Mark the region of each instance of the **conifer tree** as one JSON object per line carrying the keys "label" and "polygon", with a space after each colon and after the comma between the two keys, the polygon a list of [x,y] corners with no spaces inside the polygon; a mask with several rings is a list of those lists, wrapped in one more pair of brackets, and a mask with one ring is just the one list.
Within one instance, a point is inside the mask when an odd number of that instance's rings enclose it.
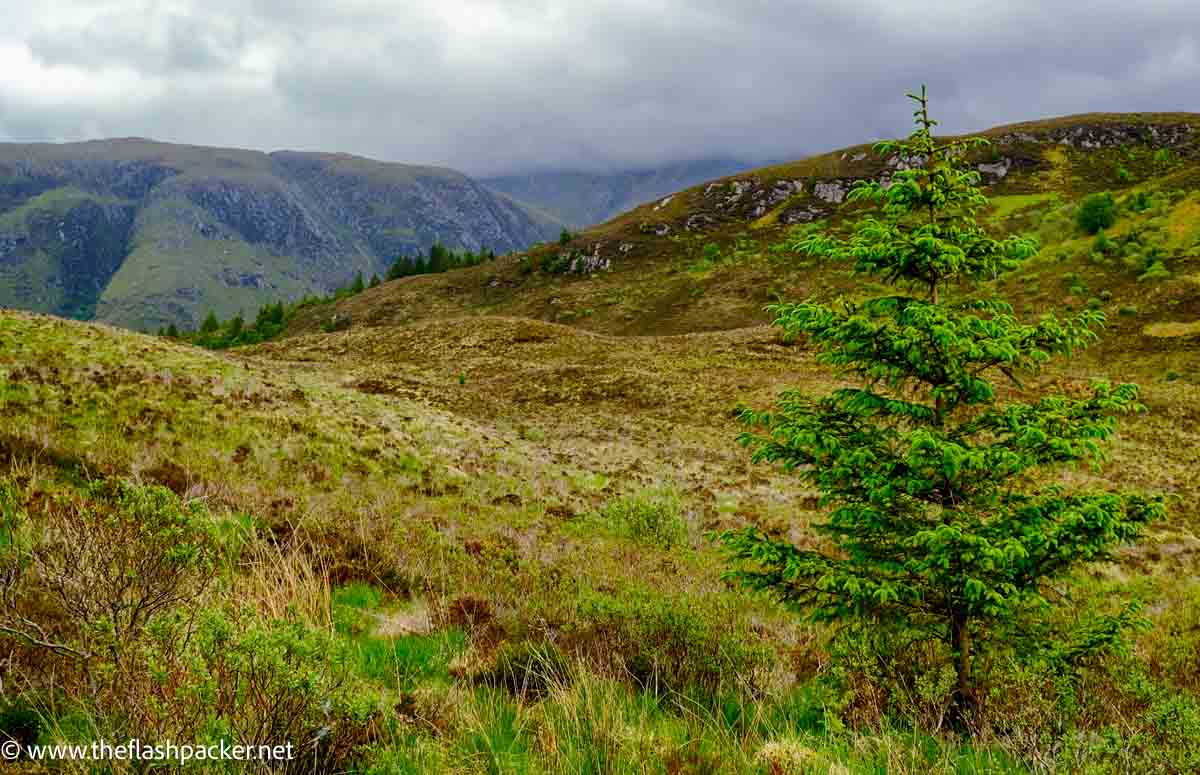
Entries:
{"label": "conifer tree", "polygon": [[350,287],[349,290],[351,294],[357,294],[363,292],[366,286],[362,272],[361,271],[356,274],[355,278]]}
{"label": "conifer tree", "polygon": [[429,273],[438,273],[446,271],[448,267],[450,256],[448,249],[439,242],[435,242],[430,248],[429,255],[428,267],[425,271]]}
{"label": "conifer tree", "polygon": [[226,323],[226,337],[230,344],[235,344],[237,339],[241,336],[244,328],[244,320],[241,314],[237,313]]}
{"label": "conifer tree", "polygon": [[220,326],[220,324],[214,312],[210,311],[202,323],[200,329],[200,333],[205,334],[210,334],[216,332]]}
{"label": "conifer tree", "polygon": [[[810,301],[770,307],[787,336],[805,335],[823,362],[853,384],[818,398],[786,390],[774,411],[743,410],[744,442],[757,460],[779,464],[815,485],[826,516],[816,527],[828,540],[824,549],[800,548],[754,528],[720,535],[734,563],[729,575],[775,596],[818,621],[843,621],[895,627],[942,644],[957,673],[953,707],[958,718],[975,706],[974,655],[987,646],[989,634],[1023,616],[1048,610],[1047,582],[1135,537],[1146,522],[1162,515],[1161,499],[1128,493],[1070,490],[1057,484],[1035,485],[1031,475],[1042,468],[1103,461],[1101,443],[1113,432],[1116,414],[1142,410],[1136,385],[1095,382],[1087,396],[1047,395],[1031,402],[1004,398],[997,391],[1000,379],[1016,384],[1053,355],[1068,355],[1090,344],[1105,318],[1091,309],[1066,320],[1047,314],[1034,323],[1020,322],[1003,300],[946,301],[946,286],[993,278],[1036,253],[1036,244],[1023,238],[992,239],[975,221],[987,201],[966,155],[986,139],[937,140],[923,90],[916,96],[915,130],[906,141],[878,143],[877,153],[897,156],[913,167],[895,172],[888,183],[863,181],[850,192],[849,201],[876,204],[875,214],[860,219],[846,240],[819,233],[798,234],[791,247],[811,255],[852,262],[856,271],[893,284],[896,292],[857,303],[842,299],[828,305]],[[1135,605],[1089,629],[1088,649],[1118,640],[1122,628],[1137,620]]]}

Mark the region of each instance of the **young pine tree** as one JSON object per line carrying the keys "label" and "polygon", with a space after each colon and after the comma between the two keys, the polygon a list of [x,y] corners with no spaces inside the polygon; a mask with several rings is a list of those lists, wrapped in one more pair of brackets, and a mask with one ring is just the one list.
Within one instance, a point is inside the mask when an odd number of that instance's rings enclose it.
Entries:
{"label": "young pine tree", "polygon": [[435,242],[430,248],[427,267],[422,273],[438,273],[446,271],[449,267],[451,256],[450,251],[439,242]]}
{"label": "young pine tree", "polygon": [[233,316],[226,324],[225,331],[225,336],[229,344],[237,344],[237,341],[243,332],[245,325],[242,315],[239,313]]}
{"label": "young pine tree", "polygon": [[389,268],[385,278],[388,280],[395,280],[411,275],[412,264],[411,260],[406,256],[401,253],[395,260]]}
{"label": "young pine tree", "polygon": [[[1046,621],[1048,582],[1136,537],[1144,523],[1161,515],[1161,501],[1135,494],[1068,490],[1056,484],[1034,486],[1031,474],[1044,467],[1102,461],[1101,443],[1114,431],[1114,414],[1140,410],[1136,385],[1096,383],[1084,399],[1052,394],[1032,402],[1000,401],[995,382],[1035,371],[1052,355],[1067,355],[1089,344],[1105,319],[1093,309],[1065,321],[1048,314],[1035,323],[1018,322],[1008,304],[998,300],[948,303],[942,292],[947,285],[996,277],[1035,253],[1037,245],[1023,238],[991,239],[977,224],[976,215],[986,204],[978,175],[965,161],[967,149],[987,143],[982,138],[945,142],[934,139],[924,88],[916,100],[916,131],[905,141],[878,143],[878,154],[897,154],[915,167],[894,173],[889,185],[861,182],[849,200],[878,204],[877,214],[862,218],[846,241],[815,233],[799,237],[792,247],[813,255],[852,262],[859,273],[876,276],[896,287],[896,293],[860,302],[783,304],[771,308],[788,336],[806,335],[822,362],[857,384],[815,399],[794,390],[782,393],[776,412],[743,411],[748,430],[742,437],[758,461],[777,463],[807,479],[820,493],[826,517],[815,527],[829,539],[826,550],[801,549],[753,528],[720,536],[736,564],[729,574],[755,589],[766,590],[815,619],[901,628],[911,635],[942,642],[958,673],[953,705],[958,716],[975,706],[974,655],[987,645],[988,635],[1030,614]],[[1110,634],[1110,643],[1136,615],[1133,607],[1088,632]]]}

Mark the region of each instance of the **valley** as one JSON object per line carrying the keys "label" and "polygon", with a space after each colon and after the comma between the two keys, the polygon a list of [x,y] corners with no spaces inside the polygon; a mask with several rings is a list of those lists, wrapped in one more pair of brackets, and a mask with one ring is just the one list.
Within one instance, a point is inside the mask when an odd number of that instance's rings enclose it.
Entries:
{"label": "valley", "polygon": [[[964,733],[949,722],[946,675],[938,654],[913,646],[893,674],[869,638],[846,645],[836,627],[805,620],[785,605],[732,584],[716,532],[752,526],[804,548],[827,548],[818,493],[781,467],[755,463],[739,441],[738,406],[767,409],[786,388],[815,395],[843,385],[807,339],[783,337],[766,306],[788,301],[858,301],[887,291],[882,283],[792,249],[807,234],[843,231],[870,206],[847,198],[855,181],[889,178],[911,161],[857,147],[709,181],[656,199],[599,225],[526,249],[540,226],[516,205],[497,205],[462,179],[431,183],[414,170],[414,190],[453,204],[464,191],[488,213],[459,235],[465,245],[485,227],[502,257],[472,267],[387,281],[340,299],[290,308],[282,334],[257,345],[212,351],[107,325],[159,325],[168,318],[126,317],[122,300],[168,292],[133,259],[194,274],[195,239],[273,261],[227,219],[209,220],[217,201],[241,201],[240,186],[166,178],[138,195],[191,214],[197,229],[159,225],[121,196],[47,190],[37,206],[106,223],[136,246],[129,258],[89,240],[87,262],[113,277],[42,301],[36,312],[62,312],[103,283],[92,324],[23,311],[0,311],[0,506],[5,604],[41,626],[41,639],[92,650],[86,672],[74,656],[13,636],[3,674],[24,682],[3,713],[27,712],[42,735],[84,740],[91,730],[199,740],[257,728],[263,740],[317,739],[299,772],[647,772],[680,773],[1190,771],[1200,766],[1200,669],[1200,114],[1091,114],[997,128],[972,164],[988,187],[982,222],[997,234],[1036,237],[1040,250],[1019,269],[946,291],[952,302],[1005,298],[1019,319],[1098,309],[1107,321],[1096,344],[999,391],[1002,402],[1085,394],[1092,379],[1138,383],[1146,412],[1120,417],[1106,463],[1046,471],[1048,481],[1164,494],[1168,515],[1108,560],[1054,583],[1054,628],[1136,598],[1149,624],[1130,633],[1128,646],[1091,654],[1067,680],[1048,657],[1023,663],[1001,650],[985,665],[979,725]],[[48,583],[60,555],[88,565],[63,547],[9,562],[72,516],[115,513],[90,482],[126,482],[123,499],[159,498],[174,520],[136,540],[196,547],[172,576],[177,604],[142,633],[128,618],[98,634],[71,612],[72,595]],[[354,161],[296,156],[238,162],[287,166],[296,176],[267,186],[298,209],[269,241],[322,263],[341,239],[362,257],[346,271],[379,272],[385,251],[399,249],[407,200]],[[1084,200],[1110,191],[1112,223],[1093,235],[1079,224]],[[281,267],[255,301],[272,302],[314,287]],[[216,285],[185,306],[193,326],[209,309],[230,318]],[[99,520],[95,529],[119,549],[129,536]],[[342,201],[358,201],[359,216],[336,209]]]}

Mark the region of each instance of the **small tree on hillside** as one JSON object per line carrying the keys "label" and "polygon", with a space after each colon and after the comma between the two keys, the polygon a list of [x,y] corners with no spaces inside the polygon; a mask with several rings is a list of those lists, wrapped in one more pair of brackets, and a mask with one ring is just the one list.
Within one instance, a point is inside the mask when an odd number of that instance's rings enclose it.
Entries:
{"label": "small tree on hillside", "polygon": [[[1057,485],[1035,486],[1030,474],[1040,467],[1102,460],[1101,444],[1114,429],[1114,414],[1140,410],[1136,385],[1095,383],[1087,397],[1047,396],[1031,403],[999,400],[993,379],[1034,371],[1053,354],[1069,354],[1091,342],[1105,318],[1093,309],[1065,321],[1048,314],[1032,325],[1016,320],[1009,305],[999,300],[946,302],[942,290],[950,283],[993,278],[1036,252],[1036,245],[1024,238],[992,239],[976,224],[976,214],[986,205],[977,174],[966,162],[966,152],[986,140],[936,141],[923,88],[916,100],[916,130],[906,141],[878,143],[878,154],[896,154],[917,166],[895,173],[889,185],[862,182],[850,193],[850,201],[877,203],[877,214],[862,218],[846,241],[820,234],[804,234],[793,246],[810,254],[852,261],[857,272],[878,276],[897,287],[897,293],[860,302],[783,304],[771,308],[788,336],[806,335],[824,362],[860,384],[815,399],[794,390],[782,393],[776,412],[743,411],[749,430],[742,438],[758,461],[776,462],[808,479],[819,491],[828,516],[815,527],[830,540],[827,550],[802,549],[752,528],[720,536],[737,564],[730,574],[824,621],[857,621],[904,628],[911,635],[943,642],[953,657],[957,678],[954,705],[959,716],[974,705],[973,657],[996,626],[1012,623],[1023,611],[1046,611],[1046,582],[1138,535],[1141,525],[1163,513],[1160,500],[1110,492],[1070,492]],[[1110,646],[1136,612],[1129,609],[1089,630],[1088,648]]]}
{"label": "small tree on hillside", "polygon": [[439,242],[435,242],[431,247],[429,253],[429,257],[426,272],[433,273],[438,273],[446,271],[449,268],[452,257],[450,251],[443,245]]}
{"label": "small tree on hillside", "polygon": [[214,333],[219,329],[220,324],[214,312],[210,311],[203,321],[199,330],[203,334],[209,334]]}
{"label": "small tree on hillside", "polygon": [[411,260],[406,256],[401,253],[395,260],[388,270],[386,277],[387,280],[395,280],[410,275],[412,267]]}
{"label": "small tree on hillside", "polygon": [[226,337],[231,344],[234,344],[243,331],[244,327],[244,320],[241,314],[237,313],[226,323]]}

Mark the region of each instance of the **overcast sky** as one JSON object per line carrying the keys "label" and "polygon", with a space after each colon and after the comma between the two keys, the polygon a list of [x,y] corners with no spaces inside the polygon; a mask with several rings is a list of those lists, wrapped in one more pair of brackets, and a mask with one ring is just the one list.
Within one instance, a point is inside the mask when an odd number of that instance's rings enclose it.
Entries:
{"label": "overcast sky", "polygon": [[791,158],[907,131],[909,111],[902,92],[927,81],[944,129],[962,131],[1051,115],[1098,110],[1200,110],[1200,2],[1193,0],[1052,1],[796,0],[182,0],[0,0],[0,141],[60,141],[131,135],[207,145],[345,151],[393,161],[444,164],[478,175],[544,168],[611,168],[717,156],[744,159]]}

